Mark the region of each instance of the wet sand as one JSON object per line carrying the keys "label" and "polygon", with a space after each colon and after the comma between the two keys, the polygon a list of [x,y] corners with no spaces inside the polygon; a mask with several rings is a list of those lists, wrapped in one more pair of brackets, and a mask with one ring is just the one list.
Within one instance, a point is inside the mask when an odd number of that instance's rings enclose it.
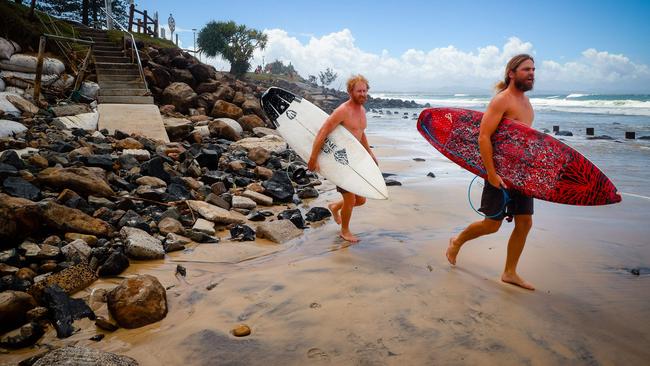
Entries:
{"label": "wet sand", "polygon": [[[389,187],[390,201],[369,201],[365,206],[355,209],[351,228],[362,240],[352,246],[337,237],[338,227],[331,219],[306,231],[303,237],[281,246],[267,242],[202,244],[180,253],[171,253],[165,260],[134,263],[123,275],[146,273],[155,275],[168,289],[169,314],[161,322],[133,330],[120,329],[112,334],[98,330],[87,319],[74,324],[84,329],[65,340],[57,340],[51,328],[39,344],[60,345],[74,343],[130,356],[143,365],[300,365],[304,364],[373,365],[491,364],[498,365],[544,364],[646,364],[650,356],[650,239],[650,200],[628,196],[618,205],[592,208],[565,206],[536,201],[534,224],[519,265],[519,273],[538,288],[532,292],[499,282],[505,259],[506,242],[513,225],[505,223],[499,233],[470,242],[460,251],[456,268],[449,265],[444,255],[448,238],[479,217],[469,207],[466,196],[470,175],[462,173],[451,163],[405,148],[402,142],[370,137],[383,171],[394,173],[403,186]],[[41,347],[0,356],[1,362],[11,364],[41,351]],[[306,206],[322,206],[340,196],[327,185],[328,191]],[[228,332],[239,324],[247,324],[252,330],[250,337],[236,338]],[[121,279],[102,280],[74,297],[87,296],[93,288],[110,288]],[[187,267],[186,279],[174,275],[177,263]],[[99,332],[107,334],[99,343],[87,339]],[[641,267],[642,275],[634,276],[628,269]],[[423,162],[413,161],[414,156],[428,159]],[[437,178],[425,177],[432,170]],[[220,237],[230,236],[223,230]]]}

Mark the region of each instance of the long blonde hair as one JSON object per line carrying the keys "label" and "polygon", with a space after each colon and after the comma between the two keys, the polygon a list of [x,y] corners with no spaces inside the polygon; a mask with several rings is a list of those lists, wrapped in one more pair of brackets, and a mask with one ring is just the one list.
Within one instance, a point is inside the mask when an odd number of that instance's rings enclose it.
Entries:
{"label": "long blonde hair", "polygon": [[534,61],[531,55],[525,54],[520,54],[511,58],[507,64],[505,70],[504,76],[504,80],[499,82],[495,85],[495,89],[498,94],[507,88],[510,82],[509,72],[512,71],[514,72],[522,63],[528,60]]}

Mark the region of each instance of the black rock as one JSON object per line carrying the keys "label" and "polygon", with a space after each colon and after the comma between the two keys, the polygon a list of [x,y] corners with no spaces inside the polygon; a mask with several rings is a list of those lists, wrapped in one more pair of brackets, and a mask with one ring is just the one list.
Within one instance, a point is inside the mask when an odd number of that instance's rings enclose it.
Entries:
{"label": "black rock", "polygon": [[109,173],[108,176],[109,183],[113,185],[118,188],[118,192],[120,190],[131,191],[137,188],[137,185],[129,183],[128,181],[121,177],[113,173]]}
{"label": "black rock", "polygon": [[89,135],[88,131],[84,130],[86,129],[78,128],[73,128],[71,131],[71,133],[75,136],[79,137],[83,137]]}
{"label": "black rock", "polygon": [[640,269],[638,268],[634,268],[630,270],[630,273],[636,276],[640,276]]}
{"label": "black rock", "polygon": [[91,251],[91,257],[93,257],[97,259],[97,263],[102,264],[107,260],[112,253],[112,250],[107,246],[97,246],[99,247],[92,248]]}
{"label": "black rock", "polygon": [[61,153],[67,153],[75,149],[75,146],[69,143],[62,141],[56,141],[56,142],[50,145],[49,149],[56,152]]}
{"label": "black rock", "polygon": [[31,281],[23,280],[13,275],[7,275],[0,278],[0,292],[8,290],[27,292],[28,288],[32,285]]}
{"label": "black rock", "polygon": [[177,265],[176,270],[176,274],[181,275],[179,276],[185,277],[187,273],[187,271],[185,267],[180,265]]}
{"label": "black rock", "polygon": [[392,176],[393,176],[397,175],[393,173],[382,173],[382,175],[384,178]]}
{"label": "black rock", "polygon": [[92,320],[95,320],[95,314],[88,306],[84,300],[80,299],[71,299],[61,288],[56,285],[45,287],[43,298],[44,305],[48,308],[53,321],[52,323],[56,329],[58,338],[66,338],[73,334],[74,330],[72,326],[73,321],[86,317]]}
{"label": "black rock", "polygon": [[202,232],[197,231],[190,229],[186,229],[183,235],[195,242],[202,243],[215,243],[219,242],[219,238],[211,236]]}
{"label": "black rock", "polygon": [[123,272],[130,264],[128,257],[119,251],[114,251],[98,269],[98,275],[103,277],[108,276],[115,276]]}
{"label": "black rock", "polygon": [[266,219],[266,216],[260,212],[256,211],[252,211],[247,218],[248,220],[256,222],[263,221],[267,220]]}
{"label": "black rock", "polygon": [[319,196],[318,192],[315,188],[311,187],[305,187],[307,188],[300,189],[297,194],[298,198],[304,199],[315,198]]}
{"label": "black rock", "polygon": [[41,190],[29,182],[19,177],[7,177],[3,183],[3,187],[4,191],[10,195],[15,197],[19,197],[27,199],[34,201],[38,201],[41,196]]}
{"label": "black rock", "polygon": [[613,137],[606,135],[600,135],[598,136],[592,136],[586,138],[589,140],[613,140]]}
{"label": "black rock", "polygon": [[140,165],[139,161],[132,155],[122,155],[118,158],[118,162],[121,168],[125,170],[129,170]]}
{"label": "black rock", "polygon": [[413,160],[418,162],[422,162],[427,161],[423,158],[414,158]]}
{"label": "black rock", "polygon": [[641,136],[636,139],[643,140],[650,140],[650,136]]}
{"label": "black rock", "polygon": [[331,217],[331,213],[327,208],[321,207],[313,207],[306,213],[305,218],[306,216],[306,221],[311,222],[319,221],[329,217]]}
{"label": "black rock", "polygon": [[94,336],[88,339],[94,341],[98,342],[96,341],[100,341],[106,336],[103,334],[98,334]]}
{"label": "black rock", "polygon": [[15,151],[11,150],[7,150],[0,154],[0,163],[2,163],[13,166],[14,167],[19,170],[25,168],[25,164]]}
{"label": "black rock", "polygon": [[573,136],[573,133],[569,131],[558,131],[554,133],[556,134],[554,135],[559,136]]}
{"label": "black rock", "polygon": [[279,157],[275,156],[272,156],[267,162],[266,167],[273,170],[281,169],[282,167],[282,161]]}
{"label": "black rock", "polygon": [[0,162],[0,179],[3,178],[11,176],[17,176],[18,174],[18,169],[12,165]]}
{"label": "black rock", "polygon": [[116,202],[115,209],[120,210],[124,210],[126,211],[134,209],[136,206],[133,200],[132,200],[128,198],[125,198],[121,199]]}
{"label": "black rock", "polygon": [[299,209],[289,209],[284,211],[283,211],[278,214],[278,219],[286,219],[291,221],[296,227],[300,229],[304,229],[305,227],[305,222],[303,217]]}
{"label": "black rock", "polygon": [[209,185],[211,185],[220,182],[224,184],[227,189],[231,189],[233,181],[230,174],[219,170],[212,170],[207,172],[201,176],[200,180]]}
{"label": "black rock", "polygon": [[234,184],[238,187],[245,187],[252,183],[253,181],[252,179],[240,176],[236,176],[234,179]]}
{"label": "black rock", "polygon": [[187,200],[192,198],[190,190],[187,188],[186,183],[181,179],[177,177],[172,178],[172,182],[167,186],[166,192],[168,193],[169,197],[166,198],[171,201]]}
{"label": "black rock", "polygon": [[273,198],[277,201],[282,202],[291,202],[293,196],[295,191],[287,173],[283,171],[275,171],[271,179],[263,182],[262,185],[265,189],[265,193]]}
{"label": "black rock", "polygon": [[426,175],[429,177],[434,178],[436,177],[434,173],[432,172],[430,172]]}
{"label": "black rock", "polygon": [[91,155],[89,156],[83,156],[79,157],[79,161],[81,161],[86,166],[90,166],[94,167],[101,168],[109,172],[113,170],[113,160],[110,155]]}
{"label": "black rock", "polygon": [[[130,137],[130,135],[120,130],[115,130],[114,135],[115,139],[120,140]],[[108,131],[104,132],[106,133],[102,132],[104,135],[108,135]]]}
{"label": "black rock", "polygon": [[17,349],[18,348],[22,348],[33,345],[41,338],[44,333],[44,328],[36,322],[30,322],[15,330],[4,335],[0,340],[0,346]]}
{"label": "black rock", "polygon": [[296,169],[295,169],[292,174],[292,180],[298,184],[301,185],[305,185],[309,183],[308,171],[304,168],[300,167]]}
{"label": "black rock", "polygon": [[150,233],[150,227],[146,221],[136,212],[132,210],[128,210],[122,217],[119,221],[117,227],[121,228],[125,226],[138,228]]}
{"label": "black rock", "polygon": [[0,263],[4,263],[11,266],[17,267],[21,267],[21,261],[20,256],[16,248],[13,248],[2,251],[0,251]]}
{"label": "black rock", "polygon": [[401,186],[402,184],[401,182],[388,178],[390,179],[385,179],[385,182],[386,186]]}
{"label": "black rock", "polygon": [[170,174],[165,170],[163,164],[163,160],[161,157],[157,156],[142,164],[141,167],[142,174],[159,178],[168,183],[170,182],[171,178]]}
{"label": "black rock", "polygon": [[247,225],[239,224],[234,226],[230,230],[231,240],[244,241],[255,241],[255,231]]}
{"label": "black rock", "polygon": [[200,153],[196,155],[195,159],[201,167],[205,167],[209,169],[209,170],[213,170],[218,169],[218,165],[219,159],[221,155],[221,151],[214,150],[202,149]]}

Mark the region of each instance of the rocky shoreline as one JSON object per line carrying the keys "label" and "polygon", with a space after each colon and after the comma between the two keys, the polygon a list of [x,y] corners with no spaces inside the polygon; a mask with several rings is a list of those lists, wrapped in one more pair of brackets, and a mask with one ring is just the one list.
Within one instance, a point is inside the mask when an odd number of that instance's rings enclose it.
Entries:
{"label": "rocky shoreline", "polygon": [[[98,278],[119,276],[133,260],[163,259],[170,252],[184,250],[187,245],[217,245],[221,240],[250,241],[260,238],[281,244],[299,236],[311,223],[327,219],[331,214],[325,207],[312,207],[307,212],[299,206],[302,201],[318,197],[320,181],[272,128],[259,105],[259,98],[267,85],[232,78],[175,49],[161,50],[148,48],[145,75],[160,109],[171,142],[167,144],[140,136],[96,130],[96,119],[79,117],[96,114],[94,104],[58,102],[55,97],[46,95],[48,103],[33,103],[28,91],[14,93],[7,99],[20,113],[1,113],[0,162],[0,277],[0,353],[35,345],[48,347],[38,342],[49,327],[55,328],[58,338],[65,338],[80,330],[74,324],[75,319],[88,318],[95,321],[97,342],[108,332],[121,328],[137,328],[163,319],[167,312],[165,290],[155,277],[142,275],[126,279],[111,291],[94,291],[90,298],[73,299],[69,296],[92,285]],[[108,311],[96,314],[97,304],[105,304]],[[87,351],[70,348],[71,354]],[[177,271],[182,276],[185,268],[178,266]]]}

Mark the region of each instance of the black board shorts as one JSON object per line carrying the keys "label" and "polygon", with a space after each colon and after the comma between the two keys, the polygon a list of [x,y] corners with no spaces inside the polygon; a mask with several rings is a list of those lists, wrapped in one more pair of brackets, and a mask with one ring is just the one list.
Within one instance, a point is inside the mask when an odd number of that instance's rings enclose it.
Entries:
{"label": "black board shorts", "polygon": [[504,197],[501,189],[494,187],[486,180],[484,180],[484,186],[481,199],[481,207],[479,211],[486,215],[487,218],[500,221],[507,217],[510,222],[513,215],[532,215],[534,212],[534,198],[526,196],[514,190],[507,190],[510,200],[506,205],[505,210],[503,210],[503,203]]}

